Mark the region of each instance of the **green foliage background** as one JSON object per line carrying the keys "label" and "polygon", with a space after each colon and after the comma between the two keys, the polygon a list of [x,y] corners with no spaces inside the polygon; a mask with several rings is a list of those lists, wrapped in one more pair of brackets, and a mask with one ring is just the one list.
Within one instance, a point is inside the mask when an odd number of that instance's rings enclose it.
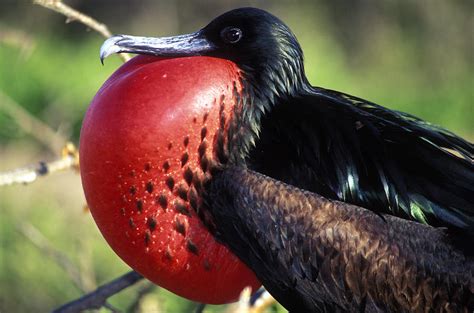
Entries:
{"label": "green foliage background", "polygon": [[[66,2],[108,24],[113,32],[141,35],[167,35],[193,31],[204,25],[213,17],[229,9],[249,5],[267,9],[285,21],[299,38],[306,56],[306,72],[312,84],[346,92],[398,110],[405,111],[442,126],[471,140],[474,136],[474,46],[472,32],[474,20],[474,6],[472,1],[413,0],[397,1],[334,1],[183,1],[77,1]],[[26,223],[35,226],[52,245],[69,257],[79,270],[83,286],[90,289],[127,271],[127,267],[106,245],[89,214],[81,209],[85,203],[78,174],[64,173],[45,178],[29,186],[1,187],[0,193],[0,312],[39,312],[48,311],[83,294],[50,256],[34,246],[19,230]],[[77,144],[82,117],[91,99],[102,83],[121,63],[117,57],[108,58],[104,67],[99,64],[98,51],[103,39],[76,23],[65,25],[63,17],[27,2],[3,0],[0,12],[0,91],[58,132]],[[5,113],[0,98],[0,172],[56,157],[54,153],[27,133],[12,116]],[[156,287],[151,300],[162,312],[191,312],[195,305]],[[136,286],[112,298],[110,302],[120,310],[129,311],[140,287]],[[217,306],[205,310],[223,312],[227,307]]]}

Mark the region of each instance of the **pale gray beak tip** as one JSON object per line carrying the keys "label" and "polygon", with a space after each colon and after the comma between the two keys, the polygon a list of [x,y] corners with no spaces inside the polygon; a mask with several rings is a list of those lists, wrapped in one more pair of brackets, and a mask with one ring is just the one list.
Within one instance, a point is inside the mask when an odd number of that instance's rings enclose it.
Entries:
{"label": "pale gray beak tip", "polygon": [[102,64],[104,64],[103,60],[112,54],[113,54],[121,52],[121,47],[120,47],[116,44],[124,38],[124,36],[122,35],[116,35],[107,39],[102,45],[100,49],[100,59]]}

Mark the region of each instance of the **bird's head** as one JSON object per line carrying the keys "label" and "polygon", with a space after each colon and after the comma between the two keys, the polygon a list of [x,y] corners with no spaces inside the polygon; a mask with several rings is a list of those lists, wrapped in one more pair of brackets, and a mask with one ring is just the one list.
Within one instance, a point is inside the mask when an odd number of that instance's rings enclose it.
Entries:
{"label": "bird's head", "polygon": [[110,38],[103,44],[100,54],[101,60],[111,54],[124,52],[169,57],[177,57],[203,55],[227,59],[237,64],[243,72],[248,82],[257,88],[256,92],[273,100],[273,98],[292,94],[304,86],[307,81],[304,75],[303,60],[303,54],[297,39],[288,27],[276,17],[265,11],[254,8],[240,8],[225,13],[216,18],[199,31],[189,34],[167,37],[142,37],[123,35],[117,35]]}

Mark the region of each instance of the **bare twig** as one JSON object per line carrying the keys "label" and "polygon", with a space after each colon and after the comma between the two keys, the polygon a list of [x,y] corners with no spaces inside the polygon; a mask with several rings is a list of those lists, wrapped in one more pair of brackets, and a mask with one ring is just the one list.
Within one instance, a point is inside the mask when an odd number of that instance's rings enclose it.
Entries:
{"label": "bare twig", "polygon": [[245,287],[240,294],[239,301],[235,304],[231,306],[227,312],[230,313],[263,313],[269,307],[277,301],[265,290],[257,294],[257,298],[252,305],[252,291],[250,287]]}
{"label": "bare twig", "polygon": [[62,149],[61,158],[47,163],[45,162],[40,162],[36,165],[28,167],[17,169],[11,171],[0,173],[0,186],[3,186],[17,184],[27,184],[35,181],[38,177],[57,172],[72,169],[78,169],[79,163],[79,158],[77,150],[72,143],[67,143],[65,147]]}
{"label": "bare twig", "polygon": [[31,54],[33,52],[36,45],[35,40],[29,35],[25,32],[20,30],[10,28],[4,25],[1,25],[0,34],[0,44],[4,44],[18,48],[19,48],[20,52],[20,57],[23,59],[27,59]]}
{"label": "bare twig", "polygon": [[[22,223],[17,226],[17,229],[34,245],[44,254],[53,259],[56,264],[66,272],[78,289],[85,293],[89,292],[91,290],[84,281],[80,271],[73,262],[69,259],[67,255],[63,254],[60,250],[56,249],[40,231],[30,223]],[[112,312],[118,312],[118,310],[106,302],[103,306],[108,308]]]}
{"label": "bare twig", "polygon": [[57,132],[55,131],[49,126],[31,114],[20,105],[0,90],[0,109],[12,117],[23,130],[28,133],[47,146],[51,151],[57,151],[62,144],[67,140]]}
{"label": "bare twig", "polygon": [[30,241],[43,253],[53,259],[55,263],[65,271],[74,283],[78,289],[84,292],[87,292],[83,285],[80,273],[78,269],[70,259],[64,254],[60,250],[56,249],[40,231],[30,223],[20,223],[17,227],[21,234],[22,234]]}
{"label": "bare twig", "polygon": [[264,290],[262,293],[256,300],[250,308],[249,313],[261,313],[263,312],[272,305],[276,303],[276,301],[271,295],[268,291]]}
{"label": "bare twig", "polygon": [[[112,34],[106,25],[76,10],[65,4],[60,0],[34,0],[33,3],[44,7],[59,13],[67,17],[66,22],[77,21],[83,24],[99,33],[106,38],[112,36]],[[131,57],[127,54],[119,54],[119,58],[120,56],[124,62],[128,61]]]}
{"label": "bare twig", "polygon": [[124,289],[134,284],[143,278],[141,275],[136,272],[132,271],[98,288],[94,291],[78,299],[68,303],[64,305],[53,311],[53,313],[74,313],[92,309],[100,309],[106,302],[108,298],[114,295]]}
{"label": "bare twig", "polygon": [[250,303],[251,293],[252,289],[249,287],[245,287],[240,294],[239,300],[236,309],[238,309],[234,312],[249,313],[250,311]]}
{"label": "bare twig", "polygon": [[78,257],[77,262],[77,266],[79,270],[81,277],[81,281],[87,293],[97,288],[96,274],[94,270],[93,262],[92,257],[92,251],[90,245],[90,240],[84,240],[87,238],[81,237],[75,237],[75,242],[77,246],[77,255]]}

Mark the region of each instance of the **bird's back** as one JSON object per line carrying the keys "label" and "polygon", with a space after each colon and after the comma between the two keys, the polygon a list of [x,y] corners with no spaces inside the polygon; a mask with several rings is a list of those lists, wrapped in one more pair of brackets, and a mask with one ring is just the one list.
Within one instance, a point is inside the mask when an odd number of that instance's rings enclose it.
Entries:
{"label": "bird's back", "polygon": [[462,238],[474,239],[474,148],[472,144],[451,133],[405,114],[387,109],[369,102],[336,92],[322,89],[315,89],[310,92],[278,103],[262,119],[259,141],[249,156],[250,168],[300,188],[315,192],[329,198],[357,205],[382,213],[386,213],[438,227],[449,227],[454,240],[461,238],[459,243],[467,253],[473,254],[473,247]]}

